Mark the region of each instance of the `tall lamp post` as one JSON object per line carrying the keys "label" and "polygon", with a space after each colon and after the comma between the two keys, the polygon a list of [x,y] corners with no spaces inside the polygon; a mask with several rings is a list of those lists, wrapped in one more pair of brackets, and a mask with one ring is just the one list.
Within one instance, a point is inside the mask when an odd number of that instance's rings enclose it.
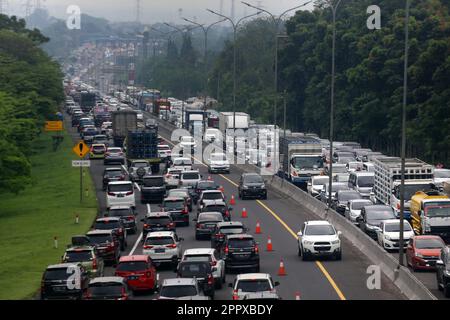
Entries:
{"label": "tall lamp post", "polygon": [[243,20],[260,14],[261,12],[259,11],[253,14],[248,15],[243,17],[236,22],[236,23],[230,18],[226,16],[216,12],[210,9],[205,9],[209,12],[214,14],[227,20],[232,24],[233,30],[233,43],[234,41],[233,48],[233,154],[235,150],[235,128],[236,106],[236,52],[237,54],[236,50],[237,42],[236,44],[237,29],[239,25]]}
{"label": "tall lamp post", "polygon": [[[186,18],[182,19],[197,26],[201,28],[204,34],[204,69],[205,67],[204,74],[205,79],[204,86],[204,112],[206,112],[206,107],[207,100],[206,98],[207,94],[207,90],[208,76],[207,78],[208,71],[207,50],[208,32],[213,26],[226,20],[227,19],[223,19],[218,21],[211,24],[206,27],[205,28],[203,24],[200,24],[196,22]],[[203,119],[203,133],[205,132],[206,128],[206,118],[204,114]]]}

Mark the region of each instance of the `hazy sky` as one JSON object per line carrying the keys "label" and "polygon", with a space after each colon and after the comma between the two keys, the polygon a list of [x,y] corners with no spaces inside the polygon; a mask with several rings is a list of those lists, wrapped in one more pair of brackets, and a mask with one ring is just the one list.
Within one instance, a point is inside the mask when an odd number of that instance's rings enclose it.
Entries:
{"label": "hazy sky", "polygon": [[[141,17],[140,21],[144,23],[169,22],[182,23],[181,16],[191,19],[196,18],[198,22],[211,22],[217,20],[215,16],[205,10],[206,7],[218,12],[220,11],[220,4],[223,3],[223,14],[231,16],[231,4],[233,0],[140,0],[141,5]],[[61,18],[67,17],[66,10],[69,5],[78,5],[83,13],[99,17],[103,17],[113,21],[134,21],[136,18],[136,4],[138,0],[6,0],[10,3],[8,13],[23,16],[25,12],[25,3],[29,2],[34,3],[40,2],[42,6],[49,10],[51,15]],[[256,5],[260,4],[265,9],[275,14],[278,14],[288,9],[307,2],[307,0],[248,0],[247,2]],[[255,12],[255,10],[242,4],[240,0],[235,0],[235,16],[238,17]],[[313,8],[311,4],[304,8]]]}

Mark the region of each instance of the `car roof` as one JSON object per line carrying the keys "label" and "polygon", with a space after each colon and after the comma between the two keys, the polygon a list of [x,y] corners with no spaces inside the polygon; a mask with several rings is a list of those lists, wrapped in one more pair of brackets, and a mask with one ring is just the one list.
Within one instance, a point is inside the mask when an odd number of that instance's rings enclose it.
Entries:
{"label": "car roof", "polygon": [[237,226],[242,227],[244,226],[242,222],[238,221],[228,221],[224,222],[219,222],[217,225],[218,228],[226,226]]}
{"label": "car roof", "polygon": [[51,269],[57,269],[66,268],[70,266],[79,266],[79,263],[62,263],[58,264],[48,265],[46,269],[48,270]]}
{"label": "car roof", "polygon": [[104,144],[93,144],[90,146],[95,147],[105,147],[106,149],[106,145]]}
{"label": "car roof", "polygon": [[309,220],[311,221],[306,221],[305,224],[310,225],[331,225],[331,223],[325,220]]}
{"label": "car roof", "polygon": [[125,283],[125,279],[123,277],[111,276],[107,276],[105,277],[97,277],[90,280],[89,284],[106,283],[114,282],[117,283]]}
{"label": "car roof", "polygon": [[215,249],[211,248],[190,248],[192,249],[187,249],[184,251],[184,255],[200,255],[209,254],[213,254],[213,253]]}
{"label": "car roof", "polygon": [[203,189],[202,194],[213,193],[221,193],[222,195],[222,191],[217,189],[212,189],[214,190],[207,189],[209,190],[204,190]]}
{"label": "car roof", "polygon": [[152,217],[171,217],[171,216],[170,212],[151,212],[147,213],[145,217],[149,218]]}
{"label": "car roof", "polygon": [[132,207],[131,206],[123,205],[114,205],[110,207],[109,210],[109,211],[117,209],[117,210],[122,209],[122,210],[125,209],[132,209]]}
{"label": "car roof", "polygon": [[256,173],[251,172],[249,173],[244,173],[243,172],[242,177],[251,176],[259,176],[260,178],[260,175]]}
{"label": "car roof", "polygon": [[361,171],[358,171],[350,173],[353,174],[357,176],[373,176],[376,174],[373,172]]}
{"label": "car roof", "polygon": [[208,199],[208,202],[204,204],[204,207],[219,205],[223,205],[226,206],[226,205],[225,201],[221,200],[213,200],[209,201]]}
{"label": "car roof", "polygon": [[91,246],[86,245],[82,246],[74,246],[66,249],[66,252],[70,252],[87,251],[92,251],[94,250],[94,246]]}
{"label": "car roof", "polygon": [[123,262],[140,261],[146,261],[150,258],[149,257],[148,255],[129,255],[125,256],[122,256],[119,261],[119,262]]}
{"label": "car roof", "polygon": [[237,275],[236,280],[236,281],[243,280],[263,279],[270,279],[270,274],[266,273],[243,273],[245,274],[241,274]]}
{"label": "car roof", "polygon": [[96,222],[104,222],[115,221],[119,222],[120,220],[120,218],[118,217],[105,217],[101,218],[98,218],[97,217]]}
{"label": "car roof", "polygon": [[110,182],[107,184],[112,185],[119,185],[132,184],[132,182],[130,181],[114,181]]}
{"label": "car roof", "polygon": [[254,239],[253,235],[244,233],[240,234],[232,234],[227,236],[228,241],[230,239],[244,239],[242,238],[250,239]]}
{"label": "car roof", "polygon": [[190,173],[199,173],[199,170],[186,170],[181,172],[183,173],[181,174]]}
{"label": "car roof", "polygon": [[170,279],[164,279],[163,282],[162,286],[168,286],[187,285],[196,285],[196,279],[192,278],[172,278]]}
{"label": "car roof", "polygon": [[164,202],[169,201],[184,201],[184,198],[182,197],[169,196],[169,197],[164,198]]}
{"label": "car roof", "polygon": [[103,235],[101,234],[108,235],[112,235],[113,231],[114,230],[103,230],[96,229],[89,231],[86,233],[87,236],[92,235]]}
{"label": "car roof", "polygon": [[220,217],[222,217],[222,213],[221,212],[213,211],[207,212],[209,211],[204,211],[206,212],[200,212],[198,215],[197,220],[199,220],[201,216],[208,214],[211,214],[220,215]]}
{"label": "car roof", "polygon": [[153,237],[173,237],[175,236],[175,232],[171,231],[159,231],[155,232],[151,232],[147,233],[147,234],[146,238]]}
{"label": "car roof", "polygon": [[120,167],[108,167],[103,170],[107,171],[111,171],[124,170]]}
{"label": "car roof", "polygon": [[389,209],[392,210],[392,208],[390,206],[386,205],[377,205],[373,204],[375,205],[369,205],[364,207],[366,211],[370,211],[383,210]]}

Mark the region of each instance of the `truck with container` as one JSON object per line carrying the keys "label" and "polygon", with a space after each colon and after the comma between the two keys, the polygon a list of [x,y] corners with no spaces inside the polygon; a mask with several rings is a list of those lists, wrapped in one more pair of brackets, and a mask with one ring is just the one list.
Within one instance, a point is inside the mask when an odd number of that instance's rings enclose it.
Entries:
{"label": "truck with container", "polygon": [[171,102],[167,99],[162,99],[160,98],[155,100],[150,110],[150,112],[154,115],[158,117],[163,113],[169,114],[171,109]]}
{"label": "truck with container", "polygon": [[150,89],[148,90],[142,91],[137,94],[137,96],[138,108],[142,110],[149,111],[156,100],[160,99],[161,95],[159,91],[154,89]]}
{"label": "truck with container", "polygon": [[[373,191],[371,195],[371,200],[375,203],[380,203],[391,206],[395,211],[397,217],[399,217],[400,209],[401,183],[401,158],[397,157],[378,157],[373,160],[374,166],[374,182]],[[419,159],[413,158],[407,158],[405,161],[405,199],[404,218],[409,219],[411,215],[410,208],[411,198],[416,192],[430,190],[432,187],[434,171],[434,167],[426,163]]]}
{"label": "truck with container", "polygon": [[320,175],[324,167],[324,159],[322,155],[322,146],[319,140],[315,138],[306,136],[300,133],[291,133],[291,135],[284,137],[280,137],[279,142],[280,164],[279,175],[299,187],[306,190],[308,181],[310,181],[311,177],[316,175]]}
{"label": "truck with container", "polygon": [[80,94],[80,99],[79,103],[81,108],[83,112],[89,112],[96,104],[96,94],[92,92],[84,91],[83,90]]}
{"label": "truck with container", "polygon": [[160,168],[161,159],[158,155],[158,128],[156,125],[155,127],[143,129],[133,130],[128,130],[124,145],[126,148],[126,155],[128,166],[134,161],[139,160],[145,160],[150,164],[152,173],[158,173]]}
{"label": "truck with container", "polygon": [[[245,147],[246,139],[246,135],[249,128],[250,121],[250,117],[247,113],[239,112],[235,112],[235,114],[232,112],[221,112],[219,115],[219,130],[221,131],[225,141],[223,141],[224,145],[224,149],[229,150],[229,152],[236,153],[234,150],[238,150],[240,145]],[[236,136],[235,142],[236,144],[236,148],[234,148],[233,141],[234,141],[233,136],[235,132]]]}
{"label": "truck with container", "polygon": [[206,114],[204,111],[198,110],[186,109],[188,110],[185,110],[184,120],[185,120],[184,127],[187,131],[188,130],[193,136],[195,131],[196,133],[198,129],[200,133],[203,131],[203,125]]}
{"label": "truck with container", "polygon": [[440,194],[437,190],[431,190],[429,191],[417,191],[411,198],[411,202],[410,206],[412,226],[416,234],[421,235],[437,235],[447,241],[450,239],[450,199],[448,196]]}
{"label": "truck with container", "polygon": [[137,116],[137,112],[133,110],[118,110],[120,111],[115,111],[111,113],[114,145],[118,147],[122,147],[125,139],[127,136],[129,131],[136,131],[138,125]]}

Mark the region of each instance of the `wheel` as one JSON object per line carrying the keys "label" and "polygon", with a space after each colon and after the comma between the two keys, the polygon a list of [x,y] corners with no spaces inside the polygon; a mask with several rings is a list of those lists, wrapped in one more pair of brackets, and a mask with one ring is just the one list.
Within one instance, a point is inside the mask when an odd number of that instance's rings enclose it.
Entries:
{"label": "wheel", "polygon": [[340,250],[340,252],[335,254],[335,260],[339,261],[342,260],[342,253]]}
{"label": "wheel", "polygon": [[303,261],[307,261],[308,259],[307,253],[302,249],[301,256],[302,254],[302,259]]}
{"label": "wheel", "polygon": [[196,232],[195,236],[195,240],[200,240],[199,236]]}
{"label": "wheel", "polygon": [[267,200],[267,195],[266,193],[263,197],[262,195],[262,200]]}
{"label": "wheel", "polygon": [[443,289],[444,294],[446,298],[449,298],[450,296],[450,289],[449,285],[445,285]]}
{"label": "wheel", "polygon": [[302,251],[300,247],[298,247],[298,256],[302,256]]}

